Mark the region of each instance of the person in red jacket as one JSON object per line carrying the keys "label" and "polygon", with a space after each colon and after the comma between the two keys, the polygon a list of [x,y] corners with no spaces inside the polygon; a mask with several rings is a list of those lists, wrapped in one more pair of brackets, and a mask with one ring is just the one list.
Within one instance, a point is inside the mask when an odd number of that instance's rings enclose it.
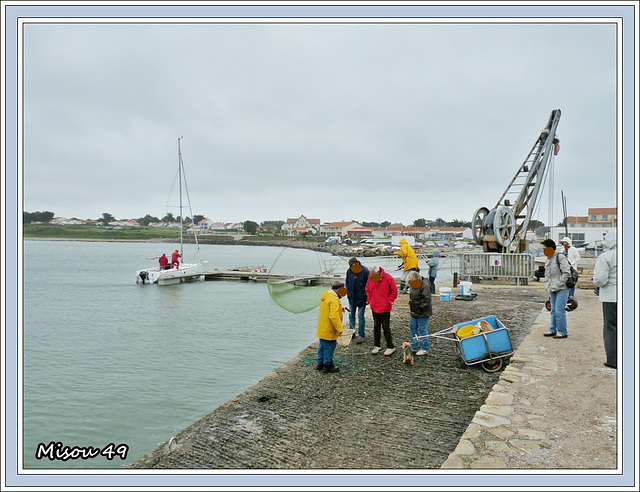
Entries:
{"label": "person in red jacket", "polygon": [[179,258],[183,257],[179,254],[178,250],[174,250],[174,251],[172,254],[171,264],[171,268],[179,268],[180,263],[179,262]]}
{"label": "person in red jacket", "polygon": [[159,266],[160,270],[164,270],[168,268],[167,267],[169,261],[167,256],[163,253],[161,257],[159,259]]}
{"label": "person in red jacket", "polygon": [[365,288],[369,305],[371,309],[374,323],[374,347],[371,354],[377,354],[381,349],[381,327],[384,335],[387,348],[383,355],[389,356],[394,353],[395,349],[392,338],[390,328],[390,316],[393,304],[398,295],[398,291],[395,279],[381,267],[377,266],[373,266],[370,271],[370,275]]}

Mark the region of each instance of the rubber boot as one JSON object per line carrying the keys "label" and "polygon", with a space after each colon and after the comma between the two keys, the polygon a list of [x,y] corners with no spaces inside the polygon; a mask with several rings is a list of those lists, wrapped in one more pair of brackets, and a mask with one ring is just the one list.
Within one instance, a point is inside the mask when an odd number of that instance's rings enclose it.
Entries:
{"label": "rubber boot", "polygon": [[333,373],[338,372],[341,370],[337,367],[335,367],[333,363],[327,363],[329,364],[325,364],[323,370],[324,373]]}
{"label": "rubber boot", "polygon": [[324,364],[317,364],[316,369],[317,370],[323,370],[324,366]]}

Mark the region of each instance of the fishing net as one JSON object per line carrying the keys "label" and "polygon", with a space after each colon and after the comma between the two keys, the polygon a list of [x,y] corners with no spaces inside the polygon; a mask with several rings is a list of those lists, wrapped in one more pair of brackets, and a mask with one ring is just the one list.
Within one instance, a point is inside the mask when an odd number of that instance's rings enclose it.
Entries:
{"label": "fishing net", "polygon": [[[349,258],[334,254],[289,246],[285,246],[279,253],[269,271],[267,283],[270,296],[277,305],[289,312],[296,314],[304,313],[317,308],[323,291],[328,290],[335,281],[345,281],[346,272],[349,267]],[[379,257],[375,258],[360,259],[364,264],[370,268],[374,263],[380,266],[390,273],[397,268],[401,261],[398,257]]]}
{"label": "fishing net", "polygon": [[296,314],[304,313],[317,308],[323,291],[329,289],[332,283],[330,267],[324,263],[332,258],[330,254],[287,246],[281,250],[270,269],[267,283],[270,296],[277,305],[289,312]]}

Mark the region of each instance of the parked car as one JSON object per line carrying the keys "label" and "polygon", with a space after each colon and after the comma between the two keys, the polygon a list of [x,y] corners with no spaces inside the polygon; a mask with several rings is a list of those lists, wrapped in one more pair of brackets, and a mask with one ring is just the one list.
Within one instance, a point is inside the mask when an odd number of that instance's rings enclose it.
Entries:
{"label": "parked car", "polygon": [[328,237],[325,241],[326,244],[341,244],[342,241],[341,240],[340,236],[330,236],[332,237]]}

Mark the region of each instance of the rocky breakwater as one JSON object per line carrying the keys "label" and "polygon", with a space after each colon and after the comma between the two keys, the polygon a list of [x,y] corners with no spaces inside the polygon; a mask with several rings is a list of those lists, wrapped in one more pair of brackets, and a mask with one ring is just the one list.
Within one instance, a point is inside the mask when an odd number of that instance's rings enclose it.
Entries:
{"label": "rocky breakwater", "polygon": [[326,252],[335,255],[344,257],[353,256],[365,257],[374,256],[382,256],[392,254],[381,247],[360,247],[356,245],[333,245],[327,244],[322,241],[298,237],[272,236],[204,236],[197,238],[201,244],[210,244],[266,246],[285,247],[307,249],[315,251]]}
{"label": "rocky breakwater", "polygon": [[[136,469],[411,469],[440,468],[454,450],[502,373],[487,373],[478,365],[469,366],[463,362],[453,341],[431,337],[431,348],[426,356],[416,357],[414,366],[402,363],[401,343],[410,339],[408,296],[400,295],[394,305],[391,317],[391,330],[397,350],[392,356],[372,355],[372,318],[367,311],[367,336],[364,343],[357,345],[352,342],[347,349],[337,348],[335,361],[342,371],[334,374],[324,374],[314,369],[318,343],[313,343],[301,351],[298,356],[277,368],[257,384],[165,442],[130,466]],[[478,295],[475,301],[443,301],[433,295],[434,311],[427,328],[432,335],[457,323],[495,314],[509,330],[513,349],[519,346],[540,313],[547,296],[540,284],[517,286],[495,283],[473,286]],[[315,339],[315,326],[300,327],[308,331],[310,340]]]}

